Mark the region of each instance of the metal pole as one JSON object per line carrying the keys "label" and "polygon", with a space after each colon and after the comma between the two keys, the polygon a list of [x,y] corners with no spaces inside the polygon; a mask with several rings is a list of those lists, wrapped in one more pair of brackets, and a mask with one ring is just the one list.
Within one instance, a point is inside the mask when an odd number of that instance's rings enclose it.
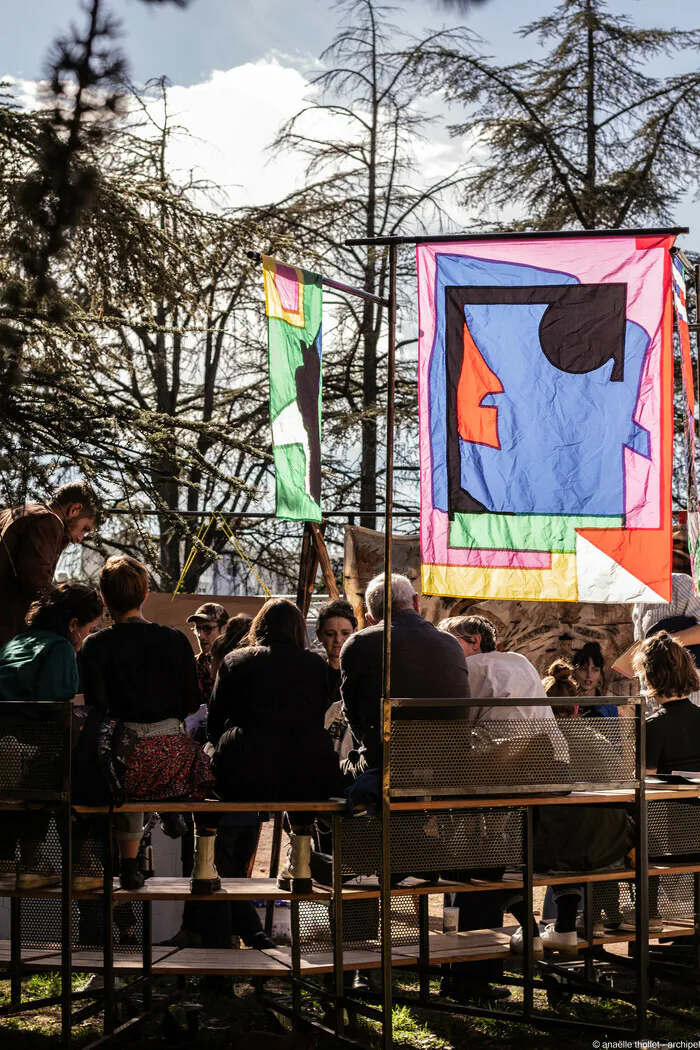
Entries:
{"label": "metal pole", "polygon": [[429,894],[421,894],[418,898],[419,942],[419,986],[421,1003],[427,1004],[430,996],[430,975],[429,971],[430,965],[429,924]]}
{"label": "metal pole", "polygon": [[636,731],[636,765],[635,812],[636,836],[635,872],[636,984],[636,1031],[640,1037],[646,1035],[648,1020],[647,1016],[649,947],[648,912],[649,894],[647,802],[645,780],[646,768],[645,703],[640,703],[637,708]]}
{"label": "metal pole", "polygon": [[[105,508],[104,516],[124,514],[145,517],[150,516],[177,517],[185,519],[197,519],[209,516],[212,512],[206,509],[197,511],[179,510],[140,509],[136,511],[129,508]],[[216,514],[223,518],[237,518],[255,520],[272,520],[276,518],[275,512],[239,510],[217,510]],[[357,509],[348,511],[323,511],[323,518],[347,518],[349,524],[355,524],[355,517],[367,512]],[[421,511],[417,508],[412,511],[393,511],[393,518],[410,519],[419,517]],[[380,519],[385,517],[385,512],[381,510],[373,510],[372,515]]]}
{"label": "metal pole", "polygon": [[[281,848],[283,819],[284,814],[280,812],[275,814],[273,820],[273,830],[270,859],[269,874],[269,879],[275,879],[278,873]],[[268,901],[266,907],[266,911],[264,929],[267,936],[271,938],[274,919],[275,899]]]}
{"label": "metal pole", "polygon": [[152,901],[144,901],[142,906],[143,911],[142,971],[144,980],[143,1003],[144,1014],[151,1010],[153,1003],[152,945],[153,934],[152,917]]}
{"label": "metal pole", "polygon": [[533,807],[528,805],[525,810],[524,835],[524,903],[525,923],[523,927],[523,1017],[527,1022],[532,1019],[534,1011],[534,979],[533,904],[534,856],[534,844]]}
{"label": "metal pole", "polygon": [[390,815],[390,746],[391,724],[391,629],[392,595],[391,581],[392,563],[394,438],[394,413],[397,289],[397,245],[391,244],[389,251],[389,298],[387,360],[385,538],[384,565],[385,581],[383,619],[382,760],[381,877],[380,881],[382,981],[382,1046],[387,1050],[393,1046],[392,1019],[392,977]]}
{"label": "metal pole", "polygon": [[345,240],[344,245],[348,247],[375,245],[407,245],[427,243],[458,243],[479,241],[540,240],[588,239],[593,238],[656,236],[676,236],[689,233],[689,227],[672,227],[670,228],[631,229],[575,230],[482,233],[466,234],[462,233],[448,234],[441,233],[412,236],[390,236],[370,238],[356,238]]}
{"label": "metal pole", "polygon": [[342,818],[337,812],[332,819],[332,875],[333,895],[331,907],[331,915],[333,930],[333,951],[335,1010],[335,1030],[337,1035],[342,1036],[344,1032],[344,1008],[343,1003],[344,995],[343,910],[342,855]]}
{"label": "metal pole", "polygon": [[114,955],[113,904],[113,853],[114,841],[112,831],[113,812],[111,809],[105,820],[103,867],[104,871],[103,882],[103,957],[104,1003],[103,1025],[105,1035],[112,1035],[115,1025]]}
{"label": "metal pole", "polygon": [[72,989],[73,893],[73,861],[72,816],[70,797],[72,770],[72,719],[69,704],[65,712],[64,747],[67,751],[64,755],[62,792],[62,804],[56,815],[57,824],[63,822],[63,832],[61,887],[61,1040],[64,1046],[70,1047],[72,1042]]}
{"label": "metal pole", "polygon": [[[387,307],[390,305],[388,300],[359,288],[325,277],[321,277],[321,282],[323,286],[372,302],[378,305]],[[250,249],[247,253],[248,258],[258,263],[262,263],[262,253]]]}
{"label": "metal pole", "polygon": [[291,954],[292,970],[291,974],[292,994],[292,1009],[295,1017],[301,1017],[301,990],[300,986],[301,974],[301,946],[300,942],[301,932],[299,908],[299,903],[298,899],[292,899],[290,906],[291,934]]}
{"label": "metal pole", "polygon": [[11,989],[10,1002],[12,1006],[20,1006],[22,999],[21,963],[21,900],[18,896],[10,899],[10,959]]}

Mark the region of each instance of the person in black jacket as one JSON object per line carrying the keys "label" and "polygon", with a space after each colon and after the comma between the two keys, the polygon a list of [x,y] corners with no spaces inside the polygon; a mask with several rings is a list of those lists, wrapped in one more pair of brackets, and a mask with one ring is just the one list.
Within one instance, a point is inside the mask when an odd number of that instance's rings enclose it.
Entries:
{"label": "person in black jacket", "polygon": [[643,642],[633,658],[633,667],[641,682],[643,694],[654,699],[663,707],[648,719],[646,725],[646,749],[647,771],[652,774],[670,774],[675,770],[700,771],[700,709],[688,699],[689,694],[697,691],[700,685],[700,676],[690,651],[665,631],[651,635]]}
{"label": "person in black jacket", "polygon": [[[86,707],[98,707],[112,718],[122,720],[140,739],[130,758],[123,777],[125,798],[136,799],[202,798],[213,786],[213,775],[203,750],[184,732],[181,723],[201,705],[194,653],[186,636],[173,628],[146,621],[141,608],[148,595],[148,574],[145,566],[133,558],[121,554],[108,559],[100,573],[100,587],[114,624],[88,637],[83,646],[83,684]],[[145,883],[137,865],[138,847],[142,836],[143,814],[123,813],[114,818],[120,853],[120,879],[123,889],[137,889]],[[213,834],[210,849],[213,867]]]}
{"label": "person in black jacket", "polygon": [[[323,727],[327,701],[327,668],[321,657],[307,649],[306,625],[298,608],[286,599],[273,599],[265,603],[252,622],[248,647],[230,652],[222,662],[211,698],[207,727],[208,740],[216,746],[213,760],[219,796],[228,801],[321,801],[344,792],[339,764],[331,739]],[[309,859],[313,813],[290,813],[292,830],[288,864],[278,877],[279,887],[297,892],[309,892],[312,886]]]}
{"label": "person in black jacket", "polygon": [[[392,573],[391,672],[391,696],[397,698],[466,698],[470,696],[467,667],[464,654],[458,640],[422,618],[418,612],[418,597],[407,577]],[[383,640],[384,636],[383,613],[385,581],[383,573],[375,577],[367,586],[365,598],[369,626],[353,635],[344,645],[340,655],[341,693],[348,721],[356,741],[360,741],[364,749],[364,757],[368,768],[381,768],[381,716]]]}

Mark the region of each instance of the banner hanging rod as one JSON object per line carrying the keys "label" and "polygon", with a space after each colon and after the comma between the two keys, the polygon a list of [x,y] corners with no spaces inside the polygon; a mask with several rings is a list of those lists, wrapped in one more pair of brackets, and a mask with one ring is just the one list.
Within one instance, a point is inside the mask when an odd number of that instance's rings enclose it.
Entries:
{"label": "banner hanging rod", "polygon": [[[366,291],[326,277],[321,276],[321,280],[323,286],[369,301],[386,308],[390,305],[389,300]],[[262,253],[250,249],[247,253],[248,258],[258,263],[262,263]]]}
{"label": "banner hanging rod", "polygon": [[[104,517],[116,514],[132,515],[136,517],[155,516],[164,517],[199,518],[207,517],[213,513],[226,518],[261,519],[276,519],[274,512],[235,510],[223,510],[213,512],[209,510],[194,511],[184,510],[177,511],[173,510],[146,509],[137,511],[127,508],[109,508],[104,511]],[[355,509],[346,511],[329,511],[323,512],[323,518],[358,518],[371,516],[382,519],[386,517],[386,512],[382,510],[367,510]],[[392,517],[397,518],[418,518],[420,513],[418,507],[413,511],[394,511]]]}
{"label": "banner hanging rod", "polygon": [[499,241],[519,239],[528,240],[581,238],[598,238],[618,236],[640,237],[645,236],[676,236],[689,233],[689,227],[672,227],[671,228],[629,229],[574,230],[480,233],[462,233],[404,236],[393,236],[369,238],[353,238],[343,242],[346,247],[377,245],[404,245],[430,243],[455,243],[475,241]]}

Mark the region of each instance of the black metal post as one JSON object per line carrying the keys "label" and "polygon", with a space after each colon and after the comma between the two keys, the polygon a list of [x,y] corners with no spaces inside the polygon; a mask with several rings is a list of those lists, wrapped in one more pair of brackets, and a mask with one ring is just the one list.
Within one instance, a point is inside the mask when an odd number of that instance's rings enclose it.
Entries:
{"label": "black metal post", "polygon": [[63,1046],[70,1047],[72,1035],[72,961],[73,915],[72,904],[73,884],[72,815],[70,803],[67,799],[56,814],[56,820],[63,823],[62,869],[61,884],[62,889],[61,898],[61,1041]]}
{"label": "black metal post", "polygon": [[429,972],[430,962],[429,933],[429,894],[420,894],[418,898],[419,940],[419,982],[420,999],[422,1003],[428,1003],[430,992],[430,976]]}
{"label": "black metal post", "polygon": [[649,977],[648,972],[649,955],[648,902],[649,898],[648,887],[649,876],[648,863],[648,832],[646,787],[645,782],[646,766],[645,707],[643,699],[637,707],[636,728],[636,767],[635,808],[636,841],[635,862],[635,918],[636,940],[635,948],[636,980],[636,1029],[639,1036],[646,1035],[648,1024],[647,1006]]}
{"label": "black metal post", "polygon": [[[273,830],[269,871],[269,876],[271,879],[276,878],[279,868],[279,862],[281,849],[282,829],[284,814],[280,812],[274,814]],[[265,916],[264,930],[267,936],[271,938],[274,918],[275,900],[267,901]]]}
{"label": "black metal post", "polygon": [[301,1016],[301,990],[299,982],[301,978],[301,954],[300,933],[299,900],[292,900],[290,907],[291,941],[291,950],[292,972],[291,976],[292,986],[292,1008],[296,1017]]}
{"label": "black metal post", "polygon": [[524,843],[524,901],[525,923],[523,931],[523,976],[524,980],[523,997],[523,1015],[525,1020],[531,1020],[534,1010],[533,901],[534,858],[533,851],[533,815],[532,806],[528,805],[525,810]]}
{"label": "black metal post", "polygon": [[21,898],[13,897],[10,902],[10,967],[11,985],[10,1002],[12,1006],[19,1006],[22,999],[21,966]]}
{"label": "black metal post", "polygon": [[104,875],[103,884],[103,966],[104,988],[104,1031],[106,1035],[113,1033],[115,1025],[114,973],[113,912],[113,837],[112,833],[113,819],[113,813],[111,809],[105,821],[104,835],[103,862]]}
{"label": "black metal post", "polygon": [[700,970],[700,872],[693,873],[693,894],[694,940],[694,963],[696,970]]}
{"label": "black metal post", "polygon": [[392,1019],[392,952],[391,929],[390,780],[391,695],[391,631],[392,597],[391,576],[392,568],[393,511],[394,423],[397,287],[397,246],[390,245],[389,299],[387,361],[385,532],[384,570],[385,578],[383,620],[382,761],[381,853],[380,877],[382,1010],[383,1014],[382,1043],[384,1050],[390,1050],[393,1044]]}
{"label": "black metal post", "polygon": [[332,819],[332,867],[333,889],[332,910],[333,932],[333,955],[335,1004],[335,1029],[337,1035],[342,1036],[344,1031],[344,1011],[343,1000],[344,996],[343,919],[342,847],[342,822],[340,814],[334,813]]}
{"label": "black metal post", "polygon": [[594,981],[593,953],[594,947],[594,925],[593,902],[593,884],[589,882],[584,884],[584,936],[587,943],[587,947],[584,958],[584,972],[585,980],[590,982]]}
{"label": "black metal post", "polygon": [[142,971],[144,980],[143,1001],[144,1013],[148,1012],[152,1006],[153,983],[152,978],[152,901],[143,901],[143,911],[142,915],[143,925],[142,964]]}

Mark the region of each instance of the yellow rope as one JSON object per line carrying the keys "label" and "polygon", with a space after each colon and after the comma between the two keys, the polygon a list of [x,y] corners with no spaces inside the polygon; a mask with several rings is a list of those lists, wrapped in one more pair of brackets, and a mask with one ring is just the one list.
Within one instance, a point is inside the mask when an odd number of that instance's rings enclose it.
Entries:
{"label": "yellow rope", "polygon": [[208,522],[202,521],[195,540],[185,562],[180,578],[173,593],[171,601],[174,601],[177,594],[184,582],[186,576],[193,562],[197,552],[197,542],[203,543],[210,528],[215,519],[216,515],[212,514]]}
{"label": "yellow rope", "polygon": [[174,601],[196,556],[198,548],[197,544],[203,544],[212,524],[217,519],[222,530],[240,557],[255,577],[266,596],[270,596],[271,592],[259,575],[254,565],[243,549],[223,516],[214,511],[208,521],[203,521],[187,557],[179,580],[173,592],[171,601]]}
{"label": "yellow rope", "polygon": [[217,515],[221,529],[230,541],[236,551],[248,567],[255,577],[266,596],[269,597],[271,593],[269,589],[265,584],[258,573],[254,565],[243,550],[233,532],[224,518],[220,514]]}

